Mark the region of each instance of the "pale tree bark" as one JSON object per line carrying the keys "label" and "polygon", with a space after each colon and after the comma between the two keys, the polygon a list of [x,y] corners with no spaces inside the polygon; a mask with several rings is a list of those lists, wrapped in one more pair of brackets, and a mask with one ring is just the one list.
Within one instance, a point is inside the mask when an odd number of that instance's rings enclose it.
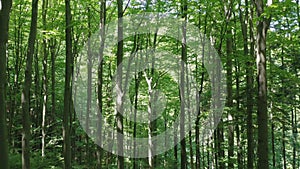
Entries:
{"label": "pale tree bark", "polygon": [[2,9],[0,9],[0,80],[1,78],[0,85],[0,153],[1,151],[0,156],[1,162],[0,169],[7,169],[9,168],[8,159],[8,149],[7,136],[6,115],[6,83],[7,75],[6,77],[7,58],[6,54],[7,50],[8,33],[9,23],[9,18],[10,10],[12,5],[12,1],[10,0],[6,0],[2,2],[1,1]]}
{"label": "pale tree bark", "polygon": [[30,169],[30,144],[29,146],[30,138],[30,117],[29,113],[30,105],[30,89],[32,80],[31,75],[32,77],[32,64],[34,52],[34,48],[36,37],[37,26],[38,6],[38,0],[33,0],[32,3],[32,10],[31,21],[30,32],[28,41],[28,45],[26,62],[25,75],[25,79],[22,94],[22,100],[21,98],[22,106],[22,120],[23,124],[22,139],[22,168],[25,169]]}

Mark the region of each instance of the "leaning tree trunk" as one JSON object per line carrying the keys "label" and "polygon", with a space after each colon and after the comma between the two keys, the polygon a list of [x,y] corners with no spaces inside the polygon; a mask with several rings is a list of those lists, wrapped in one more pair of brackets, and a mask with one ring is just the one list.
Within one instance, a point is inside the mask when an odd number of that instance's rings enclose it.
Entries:
{"label": "leaning tree trunk", "polygon": [[10,0],[6,0],[2,2],[2,9],[0,9],[0,62],[0,113],[0,155],[1,163],[0,168],[3,169],[7,169],[9,168],[8,161],[8,149],[7,138],[6,117],[6,68],[7,64],[6,47],[8,39],[9,14],[11,9],[12,1]]}
{"label": "leaning tree trunk", "polygon": [[22,93],[22,115],[23,121],[22,142],[22,168],[25,169],[29,169],[30,167],[30,147],[29,143],[30,139],[30,119],[29,112],[30,106],[29,108],[30,102],[30,89],[32,80],[31,75],[32,77],[32,63],[34,52],[34,48],[36,37],[37,26],[38,4],[38,0],[33,0],[32,3],[32,12],[31,21],[30,32],[28,42],[27,56],[26,65],[25,76],[25,80]]}

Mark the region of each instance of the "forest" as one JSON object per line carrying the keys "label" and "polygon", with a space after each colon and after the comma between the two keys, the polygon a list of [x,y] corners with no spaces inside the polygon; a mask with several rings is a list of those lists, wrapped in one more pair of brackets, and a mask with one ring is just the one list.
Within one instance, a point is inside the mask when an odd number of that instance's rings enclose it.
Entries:
{"label": "forest", "polygon": [[0,0],[0,169],[53,169],[58,168],[73,169],[121,169],[125,168],[140,169],[146,168],[153,169],[167,168],[199,169],[300,169],[300,55],[300,0],[110,0]]}

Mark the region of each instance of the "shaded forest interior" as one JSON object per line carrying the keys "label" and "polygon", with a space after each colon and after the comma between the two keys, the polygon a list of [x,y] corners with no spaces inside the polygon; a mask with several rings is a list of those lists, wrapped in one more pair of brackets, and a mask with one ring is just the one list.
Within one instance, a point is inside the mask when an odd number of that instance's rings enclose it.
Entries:
{"label": "shaded forest interior", "polygon": [[209,0],[205,1],[189,0],[176,0],[172,1],[160,0],[83,0],[79,1],[63,0],[0,0],[0,169],[61,168],[70,169],[99,168],[134,168],[226,169],[300,169],[300,163],[300,61],[300,0]]}

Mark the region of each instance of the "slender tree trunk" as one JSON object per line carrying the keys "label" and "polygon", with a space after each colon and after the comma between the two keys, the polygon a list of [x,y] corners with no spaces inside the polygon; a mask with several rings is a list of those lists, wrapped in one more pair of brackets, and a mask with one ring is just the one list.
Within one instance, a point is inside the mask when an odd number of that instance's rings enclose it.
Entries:
{"label": "slender tree trunk", "polygon": [[22,113],[23,123],[22,144],[22,168],[25,169],[30,169],[30,147],[29,143],[30,139],[30,117],[29,113],[30,105],[30,90],[32,78],[31,79],[32,71],[32,63],[34,52],[34,48],[36,36],[37,26],[38,4],[38,0],[33,0],[32,3],[32,11],[31,22],[29,38],[28,43],[27,56],[26,65],[25,76],[25,80],[22,95]]}
{"label": "slender tree trunk", "polygon": [[[137,119],[138,101],[138,93],[139,89],[140,81],[142,77],[142,72],[137,72],[137,69],[136,69],[138,66],[136,66],[135,69],[135,89],[134,94],[135,92],[134,99],[134,121],[138,120]],[[138,51],[139,47],[137,44],[139,40],[137,40],[137,36],[135,34],[134,39],[134,45],[133,49],[131,53],[131,55],[136,52]],[[133,137],[136,138],[137,134],[137,123],[134,123],[133,126]],[[137,155],[137,144],[134,140],[133,145],[133,151],[135,158]],[[133,159],[133,169],[137,169],[138,167],[137,163],[137,159]],[[138,58],[135,64],[138,65],[138,61],[139,63]]]}
{"label": "slender tree trunk", "polygon": [[269,169],[268,160],[268,123],[267,100],[267,89],[266,66],[266,36],[270,21],[270,17],[269,19],[264,18],[262,15],[264,12],[265,3],[261,0],[255,0],[254,2],[256,6],[256,10],[258,18],[262,18],[257,22],[257,50],[256,59],[258,75],[257,74],[258,90],[257,110],[258,132],[258,168]]}
{"label": "slender tree trunk", "polygon": [[[178,129],[177,130],[178,126],[175,126],[174,129],[174,146],[175,144],[174,149],[174,157],[175,161],[174,164],[174,168],[178,167],[178,147],[177,143],[178,139],[177,137]],[[176,113],[175,111],[174,113]]]}
{"label": "slender tree trunk", "polygon": [[[234,107],[233,106],[232,86],[232,50],[233,45],[232,36],[232,30],[227,30],[227,36],[226,43],[227,59],[226,63],[227,67],[227,106],[230,108]],[[234,155],[234,134],[233,119],[233,115],[230,113],[231,109],[230,109],[228,113],[228,122],[230,123],[228,127],[228,168],[233,168],[233,159],[232,159]]]}
{"label": "slender tree trunk", "polygon": [[[247,31],[248,29],[247,25],[248,21],[248,0],[246,0],[245,3],[245,16],[243,20],[243,18],[241,8],[239,8],[240,12],[240,19],[243,37],[244,54],[247,59],[246,78],[247,83],[246,86],[247,99],[246,103],[247,107],[247,160],[247,168],[249,169],[253,169],[253,131],[252,127],[253,123],[252,121],[253,117],[252,118],[253,104],[253,72],[252,67],[253,65],[252,60],[253,56],[251,53],[249,56],[248,43],[248,39],[247,41],[248,35]],[[249,36],[253,36],[253,33],[252,35]],[[251,26],[250,29],[252,29]]]}
{"label": "slender tree trunk", "polygon": [[[249,100],[249,106],[247,110],[247,129],[248,127],[247,133],[247,137],[248,143],[250,147],[247,148],[247,166],[251,169],[251,167],[253,168],[254,151],[253,130],[253,107],[254,103],[253,101],[253,97],[247,99]],[[255,57],[255,47],[254,49],[255,44],[254,27],[253,23],[254,9],[253,5],[251,5],[250,10],[249,26],[250,40],[250,57],[256,58]],[[250,82],[249,85],[249,90],[251,86],[251,93],[253,96],[254,90],[253,86],[254,80],[254,74],[252,69],[252,78],[248,79],[252,81],[252,85]],[[251,72],[249,72],[249,75],[251,75]],[[251,103],[252,100],[252,105]],[[249,134],[248,132],[249,129]],[[252,145],[252,149],[251,147]]]}
{"label": "slender tree trunk", "polygon": [[[286,135],[286,124],[285,119],[289,118],[285,116],[286,112],[282,111],[283,116],[282,123],[282,150],[283,164],[283,168],[286,169],[287,169],[286,152],[286,143],[285,139]],[[284,59],[283,55],[284,57],[284,50],[282,46],[281,49],[281,66],[284,70],[285,68]],[[284,84],[284,80],[282,77],[281,82],[282,89],[281,91],[283,92],[283,96],[286,96],[286,89],[282,87],[285,83]],[[284,102],[284,101],[285,100],[281,101]]]}
{"label": "slender tree trunk", "polygon": [[[205,43],[205,38],[203,38],[202,41],[202,58],[201,71],[202,71],[201,75],[200,90],[198,91],[197,102],[199,105],[197,114],[195,130],[196,144],[196,169],[200,169],[201,164],[200,145],[200,131],[199,125],[201,109],[200,108],[200,101],[201,95],[203,91],[204,76],[204,72],[205,66],[204,68],[205,47],[204,49]],[[207,29],[207,15],[205,15],[204,24],[204,35],[206,35]],[[198,24],[200,30],[201,21],[200,19],[201,17],[199,13],[199,22]],[[196,70],[198,70],[198,61],[196,57]],[[196,77],[198,77],[198,71],[196,71]],[[202,156],[204,157],[204,152],[203,152]],[[203,160],[204,163],[204,158]],[[204,148],[202,149],[204,150]]]}
{"label": "slender tree trunk", "polygon": [[[46,37],[44,37],[43,40],[43,53],[44,57],[43,62],[43,101],[42,120],[42,157],[46,156],[45,155],[45,140],[46,134],[45,129],[46,117],[48,94],[48,89],[47,84],[48,86],[47,73],[47,67],[48,62],[47,60],[48,58],[47,43]],[[42,9],[42,14],[43,30],[46,31],[47,25],[47,20],[46,22],[47,16],[48,0],[43,0]],[[45,36],[45,33],[42,34]]]}
{"label": "slender tree trunk", "polygon": [[49,40],[52,42],[50,42],[51,44],[50,48],[51,58],[51,107],[52,105],[51,110],[51,121],[52,121],[55,115],[56,107],[56,102],[55,85],[56,81],[55,80],[55,74],[56,68],[55,66],[56,54],[55,50],[56,46],[56,40],[54,39]]}
{"label": "slender tree trunk", "polygon": [[186,37],[186,33],[187,13],[187,0],[182,0],[181,2],[181,6],[182,18],[184,19],[182,27],[182,34],[181,53],[181,66],[180,85],[180,135],[181,143],[180,141],[181,149],[181,169],[186,169],[187,167],[187,160],[186,149],[185,132],[185,103],[185,68],[184,64],[188,63],[187,62],[187,54]]}
{"label": "slender tree trunk", "polygon": [[72,66],[71,68],[73,54],[72,53],[72,47],[71,26],[71,17],[70,0],[65,0],[65,5],[66,15],[65,13],[66,21],[66,28],[65,32],[66,34],[65,38],[66,42],[66,52],[65,73],[65,79],[64,100],[64,106],[63,127],[63,136],[64,142],[63,146],[64,164],[64,168],[66,169],[70,169],[71,167],[71,142],[70,135],[71,125],[70,127],[71,112],[70,107],[71,109],[71,82]]}
{"label": "slender tree trunk", "polygon": [[[40,97],[43,93],[42,89],[41,91],[40,80],[40,74],[39,57],[38,59],[39,53],[39,43],[36,43],[36,49],[33,60],[34,64],[34,89],[33,96],[36,98],[34,102],[35,102],[34,107],[34,114],[30,117],[32,117],[32,126],[33,128],[37,127],[40,128],[41,126],[40,116],[41,118],[42,116],[42,109],[41,105],[42,97]],[[36,147],[34,148],[38,149],[40,148],[40,144],[38,144],[34,146]]]}
{"label": "slender tree trunk", "polygon": [[[98,145],[102,146],[102,124],[103,118],[102,120],[103,106],[103,61],[105,39],[105,35],[106,15],[106,0],[101,0],[100,9],[100,28],[101,44],[99,54],[98,76],[98,104],[99,108],[98,113],[98,123],[97,129],[98,135],[97,139]],[[101,147],[98,147],[97,152],[97,165],[99,169],[103,168],[102,167],[103,152]]]}
{"label": "slender tree trunk", "polygon": [[[244,168],[243,159],[243,147],[241,143],[241,133],[240,126],[241,122],[239,117],[238,119],[237,117],[236,122],[237,123],[235,127],[236,127],[237,146],[238,150],[237,151],[237,161],[238,169],[242,169]],[[236,108],[239,113],[241,111],[240,106],[240,100],[239,102],[240,94],[240,79],[238,73],[239,71],[240,73],[240,65],[238,59],[236,59],[236,64],[235,68],[236,76],[236,97],[237,99]],[[242,129],[244,128],[242,127],[241,127]]]}
{"label": "slender tree trunk", "polygon": [[210,154],[208,150],[207,153],[208,151],[207,156],[208,156],[207,159],[209,167],[211,164],[213,169],[214,163],[216,167],[214,168],[219,169],[221,165],[220,165],[219,161],[220,155],[220,150],[219,143],[218,134],[218,130],[217,128],[214,132],[212,140],[213,140],[212,143],[211,147],[213,147],[214,151],[213,153],[212,151],[212,158],[210,158],[214,160],[209,161],[209,154]]}
{"label": "slender tree trunk", "polygon": [[8,159],[8,146],[7,139],[6,108],[6,83],[7,75],[6,77],[7,58],[6,54],[7,50],[6,45],[7,47],[8,38],[9,18],[10,10],[12,5],[12,1],[10,0],[5,0],[7,1],[2,1],[2,9],[0,9],[0,80],[0,132],[0,156],[1,162],[0,169],[7,169],[9,168]]}
{"label": "slender tree trunk", "polygon": [[[275,168],[276,168],[276,161],[275,144],[275,118],[273,118],[273,102],[271,102],[270,105],[270,114],[271,130],[271,139],[272,155],[272,167]],[[270,74],[274,73],[272,72],[273,70],[273,66],[271,66],[275,63],[273,63],[271,55],[269,55],[270,69]],[[271,75],[270,82],[270,90],[273,90],[272,83],[273,85],[273,79]]]}
{"label": "slender tree trunk", "polygon": [[286,132],[285,134],[286,129],[285,122],[283,122],[282,127],[282,149],[283,163],[283,168],[286,169],[287,169],[286,152],[286,140],[285,142]]}
{"label": "slender tree trunk", "polygon": [[226,68],[227,76],[226,74],[227,82],[227,101],[226,106],[229,107],[228,116],[228,123],[229,121],[228,130],[228,168],[233,168],[234,144],[234,136],[233,115],[230,113],[233,106],[232,81],[232,56],[233,46],[232,29],[229,29],[231,24],[232,3],[230,1],[229,3],[229,7],[225,6],[225,14],[227,18],[226,19],[227,24],[229,25],[226,32],[227,32],[226,39],[226,51],[227,55],[226,62]]}
{"label": "slender tree trunk", "polygon": [[[89,137],[87,133],[90,133],[90,120],[92,96],[92,58],[93,58],[91,50],[91,43],[89,39],[87,45],[88,43],[87,60],[87,102],[86,113],[87,111],[85,122],[86,133],[85,138],[86,139],[85,152],[87,165],[89,166],[91,157],[90,156],[91,153],[89,149]],[[91,35],[91,20],[90,7],[87,8],[88,14],[88,36],[90,39]]]}
{"label": "slender tree trunk", "polygon": [[123,169],[124,168],[124,164],[123,149],[123,119],[122,112],[120,112],[121,109],[121,111],[123,110],[123,106],[122,99],[123,101],[122,92],[123,94],[122,87],[122,69],[123,68],[119,67],[122,62],[123,58],[123,18],[122,20],[123,14],[123,1],[121,0],[117,0],[118,12],[118,38],[117,57],[117,64],[118,68],[117,77],[117,87],[119,92],[117,94],[118,99],[116,100],[122,100],[120,101],[122,102],[118,103],[119,109],[117,113],[116,119],[117,125],[117,129],[118,135],[117,133],[118,153],[118,167],[119,169]]}
{"label": "slender tree trunk", "polygon": [[[193,112],[191,112],[190,107],[190,86],[191,88],[189,81],[189,76],[187,75],[185,75],[186,79],[187,97],[186,97],[188,113],[188,120],[190,124],[192,122],[190,121],[195,119],[192,119],[191,118],[191,113],[195,113]],[[195,165],[194,167],[194,158],[193,151],[192,136],[192,132],[191,125],[189,125],[189,144],[190,166],[191,169],[194,169]],[[185,69],[188,74],[189,69],[186,65]]]}
{"label": "slender tree trunk", "polygon": [[299,7],[300,9],[299,5],[300,7],[300,1],[298,0],[296,0],[296,2],[297,6],[296,4],[297,12],[296,11],[297,15],[298,25],[300,28],[300,12]]}
{"label": "slender tree trunk", "polygon": [[[41,101],[40,97],[42,90],[41,92],[40,84],[39,61],[38,55],[39,49],[39,43],[36,43],[36,49],[33,60],[34,66],[34,90],[33,94],[36,99],[35,98],[34,111],[35,112],[33,118],[34,122],[34,127],[41,127],[40,126],[40,125],[38,117],[40,117],[41,107],[40,105]],[[36,123],[36,126],[35,125]]]}
{"label": "slender tree trunk", "polygon": [[21,5],[20,4],[18,11],[19,9],[18,16],[14,21],[19,24],[15,24],[14,30],[15,32],[14,41],[15,39],[15,44],[16,48],[15,49],[15,53],[14,76],[14,82],[12,92],[13,98],[12,96],[11,110],[9,116],[9,125],[8,130],[9,138],[9,142],[14,148],[15,140],[14,142],[13,131],[12,127],[13,125],[13,120],[15,116],[15,114],[19,114],[18,113],[17,105],[19,105],[19,99],[13,96],[16,96],[16,93],[19,93],[20,86],[19,82],[20,68],[22,54],[21,50],[22,50],[20,45],[22,42],[23,36],[22,36],[20,20],[22,9]]}
{"label": "slender tree trunk", "polygon": [[[135,75],[135,91],[134,108],[134,120],[135,122],[137,117],[138,101],[138,95],[140,80],[142,74],[140,73],[139,73]],[[133,137],[136,138],[137,134],[137,123],[134,123]],[[138,168],[137,163],[137,159],[133,159],[133,169],[137,169]],[[134,156],[138,155],[137,154],[137,150],[136,149],[137,145],[135,141],[133,146],[134,150]]]}
{"label": "slender tree trunk", "polygon": [[296,124],[297,124],[296,121],[297,123],[296,118],[296,111],[297,111],[295,107],[293,107],[292,112],[292,122],[293,138],[293,158],[292,162],[293,160],[292,164],[293,168],[296,168],[296,149],[297,143],[296,145],[297,141],[296,140],[297,138],[296,131],[297,133],[296,129],[297,131]]}

